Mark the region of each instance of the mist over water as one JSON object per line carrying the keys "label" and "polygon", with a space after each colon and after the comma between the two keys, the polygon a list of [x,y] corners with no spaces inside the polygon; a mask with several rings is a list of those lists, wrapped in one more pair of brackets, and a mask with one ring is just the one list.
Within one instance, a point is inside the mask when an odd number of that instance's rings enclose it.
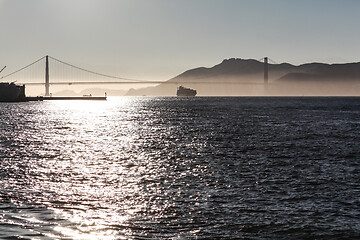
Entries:
{"label": "mist over water", "polygon": [[59,102],[0,103],[0,239],[22,238],[27,239],[236,239],[360,239],[360,205],[359,162],[360,98],[333,97],[329,98],[246,98],[242,97],[224,98],[183,98],[122,97],[110,99],[106,102],[67,101]]}
{"label": "mist over water", "polygon": [[176,89],[179,85],[197,90],[197,96],[360,96],[360,80],[351,79],[325,79],[321,80],[317,79],[299,80],[300,79],[286,81],[277,79],[282,75],[273,73],[267,84],[264,83],[263,76],[258,74],[251,76],[239,77],[233,76],[213,78],[185,79],[171,80],[165,83],[152,87],[132,89],[125,94],[132,96],[176,96]]}

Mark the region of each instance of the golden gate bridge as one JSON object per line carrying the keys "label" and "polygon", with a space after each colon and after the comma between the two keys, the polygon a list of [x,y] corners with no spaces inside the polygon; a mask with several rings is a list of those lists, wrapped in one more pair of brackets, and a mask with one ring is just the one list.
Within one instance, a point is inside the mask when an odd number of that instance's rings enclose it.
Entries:
{"label": "golden gate bridge", "polygon": [[[175,81],[145,80],[120,77],[97,72],[80,67],[66,62],[47,55],[17,70],[5,75],[0,78],[0,81],[16,82],[17,84],[32,85],[45,85],[45,96],[50,96],[50,85],[76,85],[107,84],[175,84],[177,85],[182,83],[182,82]],[[270,61],[275,64],[277,64],[269,58],[265,57],[257,61],[264,61],[264,83],[258,83],[232,82],[232,84],[264,84],[266,88],[268,81],[268,62]],[[200,81],[186,81],[186,83],[213,84],[215,82],[202,80]],[[44,63],[45,65],[45,74],[44,71]]]}

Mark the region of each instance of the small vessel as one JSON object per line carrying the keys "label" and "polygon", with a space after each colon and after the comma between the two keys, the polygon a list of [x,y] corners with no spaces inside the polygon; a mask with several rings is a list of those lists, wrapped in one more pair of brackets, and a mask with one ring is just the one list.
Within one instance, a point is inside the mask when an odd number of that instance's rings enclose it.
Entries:
{"label": "small vessel", "polygon": [[179,86],[177,90],[177,96],[196,96],[197,92],[196,90],[188,88],[181,86]]}
{"label": "small vessel", "polygon": [[24,84],[23,86],[16,85],[13,81],[12,83],[1,82],[0,85],[0,102],[15,102],[24,101],[25,97],[25,88]]}

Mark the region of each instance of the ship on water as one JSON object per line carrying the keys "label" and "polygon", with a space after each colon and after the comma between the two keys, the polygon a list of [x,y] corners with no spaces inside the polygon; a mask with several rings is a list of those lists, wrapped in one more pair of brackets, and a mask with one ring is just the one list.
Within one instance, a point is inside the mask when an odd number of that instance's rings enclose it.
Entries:
{"label": "ship on water", "polygon": [[177,96],[196,96],[197,92],[196,90],[188,88],[181,86],[179,86],[177,90]]}

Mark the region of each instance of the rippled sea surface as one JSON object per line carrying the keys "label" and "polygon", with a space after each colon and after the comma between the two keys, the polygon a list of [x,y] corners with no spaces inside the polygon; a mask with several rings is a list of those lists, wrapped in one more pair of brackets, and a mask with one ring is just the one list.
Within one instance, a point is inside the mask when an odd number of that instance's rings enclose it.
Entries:
{"label": "rippled sea surface", "polygon": [[81,101],[52,101],[21,103],[0,103],[0,239],[360,239],[360,98],[179,98],[119,97],[103,102]]}

